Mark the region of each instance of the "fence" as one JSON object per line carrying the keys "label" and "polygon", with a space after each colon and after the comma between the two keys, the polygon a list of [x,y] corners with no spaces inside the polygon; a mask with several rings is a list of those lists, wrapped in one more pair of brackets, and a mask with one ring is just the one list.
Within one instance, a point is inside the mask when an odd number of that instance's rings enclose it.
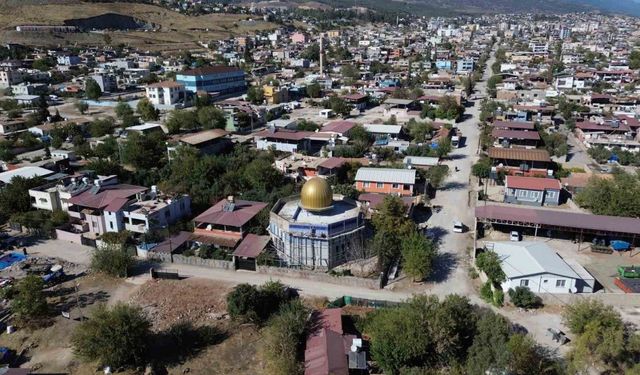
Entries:
{"label": "fence", "polygon": [[172,255],[171,254],[150,252],[148,256],[149,259],[155,259],[164,262],[190,265],[215,269],[234,269],[233,263],[232,261],[228,261],[212,259],[206,259],[194,256],[190,257],[176,254]]}
{"label": "fence", "polygon": [[343,296],[329,303],[329,307],[343,307],[349,305],[354,306],[358,306],[376,308],[395,307],[401,304],[398,302],[394,302],[382,300],[374,300],[354,297],[348,296]]}
{"label": "fence", "polygon": [[345,286],[362,287],[372,289],[380,289],[381,287],[380,278],[371,279],[367,278],[362,278],[351,276],[334,276],[321,272],[291,268],[263,266],[257,266],[257,272],[271,275],[311,280]]}

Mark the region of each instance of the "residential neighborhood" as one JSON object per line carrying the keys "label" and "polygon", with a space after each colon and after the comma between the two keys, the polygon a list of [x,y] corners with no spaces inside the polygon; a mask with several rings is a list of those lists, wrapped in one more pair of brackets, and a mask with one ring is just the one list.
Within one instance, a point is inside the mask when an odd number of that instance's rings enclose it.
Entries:
{"label": "residential neighborhood", "polygon": [[490,11],[469,0],[440,4],[397,2],[404,5],[328,3],[220,3],[205,1],[86,2],[0,3],[6,26],[0,27],[0,318],[0,374],[267,374],[271,375],[458,374],[635,374],[640,372],[640,267],[636,265],[640,246],[640,6],[540,0],[538,6],[495,0]]}

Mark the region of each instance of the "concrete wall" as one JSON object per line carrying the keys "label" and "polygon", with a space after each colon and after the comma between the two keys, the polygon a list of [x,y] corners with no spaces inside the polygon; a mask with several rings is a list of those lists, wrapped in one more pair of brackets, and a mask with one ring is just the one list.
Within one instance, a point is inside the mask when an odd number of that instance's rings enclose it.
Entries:
{"label": "concrete wall", "polygon": [[78,233],[67,232],[59,229],[56,229],[56,238],[59,240],[66,241],[78,244],[82,244],[82,235]]}
{"label": "concrete wall", "polygon": [[[155,259],[160,260],[164,262],[191,265],[201,267],[211,268],[218,269],[228,269],[233,270],[234,266],[232,261],[217,260],[211,259],[205,259],[193,256],[194,257],[189,257],[181,255],[175,254],[172,257],[168,254],[162,253],[148,252],[147,257],[150,259]],[[173,262],[171,261],[173,258]]]}

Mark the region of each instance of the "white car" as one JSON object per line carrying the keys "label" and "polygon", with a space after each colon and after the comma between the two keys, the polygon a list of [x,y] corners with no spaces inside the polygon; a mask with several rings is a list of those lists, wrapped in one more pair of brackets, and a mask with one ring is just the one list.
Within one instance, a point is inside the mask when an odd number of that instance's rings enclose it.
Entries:
{"label": "white car", "polygon": [[510,241],[519,242],[520,240],[520,235],[518,231],[511,231],[510,234]]}
{"label": "white car", "polygon": [[456,233],[463,233],[464,231],[464,225],[461,221],[457,220],[456,219],[453,223],[453,232]]}

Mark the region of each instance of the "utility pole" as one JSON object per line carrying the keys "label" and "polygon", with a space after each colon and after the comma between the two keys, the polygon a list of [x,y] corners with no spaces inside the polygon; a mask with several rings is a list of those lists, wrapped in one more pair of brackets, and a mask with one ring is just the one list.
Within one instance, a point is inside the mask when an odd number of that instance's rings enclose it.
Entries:
{"label": "utility pole", "polygon": [[321,34],[320,38],[319,49],[319,54],[320,72],[320,77],[322,78],[324,77],[323,72],[323,38]]}

